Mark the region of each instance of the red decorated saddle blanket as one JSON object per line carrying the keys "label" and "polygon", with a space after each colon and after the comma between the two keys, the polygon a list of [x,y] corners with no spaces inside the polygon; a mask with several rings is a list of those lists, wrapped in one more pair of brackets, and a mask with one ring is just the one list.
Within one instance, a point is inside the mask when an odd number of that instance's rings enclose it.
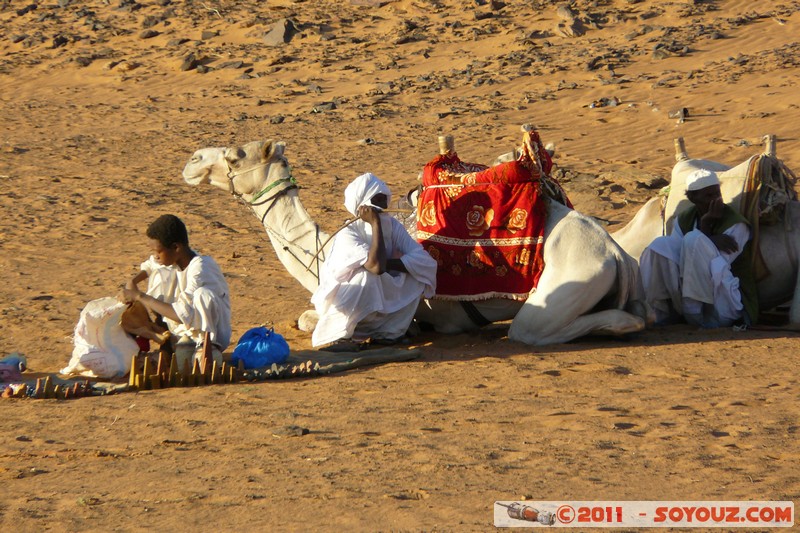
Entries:
{"label": "red decorated saddle blanket", "polygon": [[[436,157],[425,166],[423,173],[423,189],[418,202],[417,225],[417,239],[437,262],[437,298],[460,300],[478,300],[499,297],[524,301],[536,287],[544,266],[543,255],[546,206],[542,191],[543,175],[551,186],[555,183],[546,176],[552,163],[535,135],[533,144],[528,134],[519,160],[491,167],[463,162],[452,152]],[[564,194],[564,203],[570,205]],[[555,184],[559,193],[564,192]]]}

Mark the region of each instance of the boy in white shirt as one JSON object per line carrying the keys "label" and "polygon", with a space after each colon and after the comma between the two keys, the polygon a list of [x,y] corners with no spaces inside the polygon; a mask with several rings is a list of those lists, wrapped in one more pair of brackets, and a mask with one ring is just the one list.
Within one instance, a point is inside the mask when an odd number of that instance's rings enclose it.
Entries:
{"label": "boy in white shirt", "polygon": [[[173,343],[180,358],[185,356],[186,348],[198,358],[205,332],[209,332],[212,345],[212,353],[215,361],[222,364],[222,352],[229,346],[231,335],[231,317],[228,285],[218,265],[211,257],[199,255],[189,247],[187,230],[182,221],[174,215],[162,215],[150,224],[147,230],[152,256],[141,265],[141,270],[128,282],[118,299],[126,303],[138,301],[151,311],[163,317],[172,335]],[[147,291],[142,293],[137,284],[146,279],[148,283]]]}

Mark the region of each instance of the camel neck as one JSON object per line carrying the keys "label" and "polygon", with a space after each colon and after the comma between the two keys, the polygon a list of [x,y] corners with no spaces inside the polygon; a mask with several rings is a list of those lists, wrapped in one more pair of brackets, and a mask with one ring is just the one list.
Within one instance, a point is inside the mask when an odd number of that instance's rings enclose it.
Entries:
{"label": "camel neck", "polygon": [[324,243],[330,246],[329,237],[311,218],[299,199],[296,187],[292,188],[272,201],[262,203],[258,202],[250,205],[251,211],[262,223],[280,261],[289,272],[294,277],[308,290],[313,293],[318,285],[318,271],[326,256],[325,251],[320,249]]}

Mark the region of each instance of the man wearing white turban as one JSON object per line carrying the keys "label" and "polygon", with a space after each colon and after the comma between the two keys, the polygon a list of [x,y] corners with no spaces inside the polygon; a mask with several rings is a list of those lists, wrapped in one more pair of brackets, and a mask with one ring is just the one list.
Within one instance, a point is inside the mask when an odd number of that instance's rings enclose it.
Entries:
{"label": "man wearing white turban", "polygon": [[686,198],[694,205],[678,214],[671,235],[657,238],[644,250],[640,260],[641,273],[648,301],[656,313],[656,323],[669,323],[680,314],[690,324],[708,328],[729,326],[737,322],[752,323],[756,321],[758,312],[757,299],[750,261],[750,229],[746,219],[722,200],[719,179],[713,171],[696,170],[687,177]]}
{"label": "man wearing white turban", "polygon": [[412,320],[421,297],[433,297],[435,290],[437,263],[408,233],[401,223],[381,210],[388,208],[391,195],[388,186],[373,174],[367,173],[356,178],[345,190],[345,206],[349,212],[360,218],[337,233],[320,275],[320,283],[311,300],[320,317],[312,336],[312,345],[318,347],[341,341],[361,342],[367,339],[380,344],[393,344],[403,338]]}

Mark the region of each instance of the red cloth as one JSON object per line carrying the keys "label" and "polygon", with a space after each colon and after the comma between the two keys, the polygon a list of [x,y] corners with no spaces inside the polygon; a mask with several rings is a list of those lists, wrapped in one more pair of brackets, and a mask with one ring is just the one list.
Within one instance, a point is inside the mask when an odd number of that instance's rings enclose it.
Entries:
{"label": "red cloth", "polygon": [[[519,160],[491,167],[462,162],[454,152],[438,156],[426,165],[423,172],[423,189],[418,202],[417,239],[438,263],[436,297],[457,300],[477,300],[497,297],[525,300],[536,286],[544,266],[543,254],[546,205],[542,196],[542,175],[547,176],[552,164],[535,133],[528,135]],[[566,204],[571,206],[557,183],[550,181],[563,196]],[[530,155],[535,149],[541,166]]]}
{"label": "red cloth", "polygon": [[148,352],[150,348],[150,341],[147,339],[142,337],[137,336],[135,339],[140,351],[144,352]]}

